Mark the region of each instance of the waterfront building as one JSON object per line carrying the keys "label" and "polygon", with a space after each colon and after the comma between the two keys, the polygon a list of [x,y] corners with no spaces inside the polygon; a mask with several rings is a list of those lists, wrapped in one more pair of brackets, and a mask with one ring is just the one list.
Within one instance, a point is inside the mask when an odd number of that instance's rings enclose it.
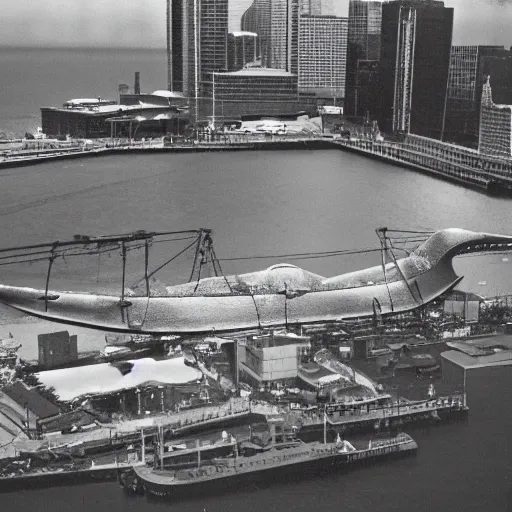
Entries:
{"label": "waterfront building", "polygon": [[493,102],[492,92],[489,77],[483,87],[480,114],[479,151],[481,155],[497,158],[503,158],[508,159],[512,158],[512,105],[497,104]]}
{"label": "waterfront building", "polygon": [[257,57],[256,53],[257,45],[257,34],[252,32],[241,32],[228,33],[228,62],[227,67],[228,71],[236,71],[241,69],[248,64],[255,62]]}
{"label": "waterfront building", "polygon": [[348,19],[331,16],[319,16],[301,15],[299,25],[299,60],[300,64],[298,82],[299,90],[318,93],[325,97],[336,98],[345,98],[345,83]]}
{"label": "waterfront building", "polygon": [[77,335],[70,336],[68,331],[59,331],[61,332],[42,334],[38,335],[38,346],[39,356],[38,360],[39,364],[42,368],[48,369],[59,365],[71,363],[78,360]]}
{"label": "waterfront building", "polygon": [[382,100],[379,118],[379,126],[383,131],[404,134],[410,133],[436,139],[442,140],[446,101],[451,48],[452,44],[453,8],[446,8],[443,1],[431,0],[397,0],[382,4],[382,20],[380,69],[381,95]]}
{"label": "waterfront building", "polygon": [[36,389],[32,389],[22,382],[18,380],[13,384],[3,388],[0,392],[0,409],[5,410],[9,413],[6,417],[7,423],[4,422],[3,414],[0,420],[0,435],[2,434],[2,430],[11,423],[17,426],[23,426],[25,434],[37,435],[39,431],[39,421],[45,419],[58,416],[61,411],[57,406],[49,401],[39,393]]}
{"label": "waterfront building", "polygon": [[245,353],[239,362],[241,372],[247,376],[252,383],[262,384],[278,383],[294,385],[298,376],[298,371],[301,364],[302,357],[308,354],[311,347],[310,338],[287,335],[272,334],[261,336],[255,336],[247,341],[245,345]]}
{"label": "waterfront building", "polygon": [[273,115],[295,113],[306,110],[306,106],[302,102],[298,92],[297,76],[284,70],[267,68],[246,68],[238,71],[218,73],[214,73],[215,102],[213,102],[213,90],[206,90],[207,97],[200,107],[203,116],[212,116],[215,107],[215,118],[229,118],[247,115]]}
{"label": "waterfront building", "polygon": [[349,6],[347,51],[345,97],[345,115],[356,118],[370,117],[370,119],[375,119],[378,112],[378,66],[380,57],[381,35],[382,3],[378,1],[368,0],[351,0]]}
{"label": "waterfront building", "polygon": [[450,142],[468,146],[476,149],[478,145],[478,138],[480,111],[480,103],[483,85],[485,81],[485,68],[489,68],[490,60],[508,53],[503,46],[453,46],[451,53],[445,121],[444,140]]}
{"label": "waterfront building", "polygon": [[156,91],[152,94],[128,95],[120,95],[120,102],[89,99],[79,99],[68,101],[61,107],[41,107],[42,131],[50,137],[64,136],[68,135],[75,138],[102,138],[114,136],[131,138],[136,136],[140,137],[162,136],[168,133],[176,134],[181,133],[188,122],[189,116],[186,106],[186,100],[182,94],[165,91]]}

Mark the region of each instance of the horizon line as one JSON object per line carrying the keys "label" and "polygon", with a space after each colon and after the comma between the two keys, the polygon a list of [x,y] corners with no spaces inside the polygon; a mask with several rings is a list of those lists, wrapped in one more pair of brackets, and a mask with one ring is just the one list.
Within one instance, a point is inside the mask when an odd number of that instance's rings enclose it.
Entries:
{"label": "horizon line", "polygon": [[159,50],[166,51],[166,47],[154,46],[105,46],[67,45],[69,46],[61,45],[22,45],[0,44],[0,50],[70,50],[123,50],[136,51]]}

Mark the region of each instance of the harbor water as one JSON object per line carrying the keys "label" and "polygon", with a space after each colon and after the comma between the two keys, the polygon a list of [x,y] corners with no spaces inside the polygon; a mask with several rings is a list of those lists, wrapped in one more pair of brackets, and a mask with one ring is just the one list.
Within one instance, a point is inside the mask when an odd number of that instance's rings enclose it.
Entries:
{"label": "harbor water", "polygon": [[[378,253],[297,261],[284,258],[232,261],[227,258],[379,247],[375,229],[384,225],[391,229],[434,230],[450,226],[512,235],[510,200],[494,198],[436,179],[337,150],[121,156],[90,158],[0,171],[0,247],[8,247],[71,238],[76,234],[92,235],[122,233],[143,229],[158,231],[205,228],[213,228],[216,251],[225,273],[242,273],[286,261],[328,277],[379,263]],[[239,493],[181,503],[174,508],[181,511],[311,511],[317,509],[355,511],[512,511],[512,457],[507,441],[512,423],[512,370],[491,368],[475,380],[468,376],[469,421],[411,432],[420,446],[417,457],[303,482],[277,483],[273,487],[241,489]],[[2,494],[2,505],[5,510],[69,511],[154,511],[170,506],[125,496],[115,483]],[[460,258],[456,263],[458,273],[465,276],[460,287],[483,295],[512,294],[512,263],[503,255]],[[51,289],[77,289],[118,286],[121,270],[114,257],[89,262],[58,262],[52,272]],[[0,308],[0,337],[11,332],[24,344],[22,357],[37,357],[37,332],[61,331],[62,326],[28,322],[17,313]],[[44,264],[13,267],[0,266],[0,283],[44,286]],[[39,104],[58,103],[75,96],[106,95],[116,87],[115,83],[103,86],[107,91],[73,93],[70,84],[58,90],[58,84],[41,83],[53,96],[37,100]],[[81,351],[103,347],[103,333],[69,327],[70,334],[78,334]],[[162,274],[165,282],[176,283],[188,280],[191,258],[185,258]],[[134,69],[142,72],[143,89],[145,72],[133,55],[122,81],[128,81]],[[2,99],[2,112],[24,112]],[[160,248],[154,266],[167,254]],[[38,115],[33,109],[27,106],[27,115]],[[56,75],[67,75],[60,67]],[[84,77],[92,88],[93,79]]]}

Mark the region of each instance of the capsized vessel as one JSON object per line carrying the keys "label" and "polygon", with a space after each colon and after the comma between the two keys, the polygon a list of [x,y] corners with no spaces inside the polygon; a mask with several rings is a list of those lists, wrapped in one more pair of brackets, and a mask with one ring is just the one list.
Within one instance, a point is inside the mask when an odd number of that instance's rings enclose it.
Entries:
{"label": "capsized vessel", "polygon": [[[123,284],[121,296],[32,289],[0,285],[0,302],[31,315],[57,322],[116,332],[147,334],[188,334],[232,332],[291,324],[306,324],[339,321],[407,312],[420,307],[454,288],[463,279],[454,272],[452,260],[455,256],[465,253],[512,250],[512,237],[457,229],[444,229],[433,234],[406,257],[388,262],[378,266],[334,277],[326,278],[288,264],[274,265],[263,271],[231,276],[220,275],[166,288],[163,294],[151,295],[148,285],[146,297],[125,293],[123,268]],[[87,248],[104,242],[88,239],[80,242]],[[56,257],[61,243],[52,248],[52,257]]]}

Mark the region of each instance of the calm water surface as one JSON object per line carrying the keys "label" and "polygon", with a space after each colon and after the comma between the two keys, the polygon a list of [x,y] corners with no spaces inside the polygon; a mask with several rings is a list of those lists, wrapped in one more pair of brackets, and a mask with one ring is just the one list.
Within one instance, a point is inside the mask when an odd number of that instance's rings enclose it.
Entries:
{"label": "calm water surface", "polygon": [[[0,248],[68,238],[76,234],[111,234],[138,230],[212,229],[219,258],[377,247],[376,227],[423,230],[455,227],[509,234],[512,202],[494,198],[415,173],[338,151],[286,151],[255,153],[102,157],[0,171]],[[416,458],[300,483],[278,484],[271,489],[246,489],[237,494],[170,505],[125,497],[117,485],[107,484],[1,495],[2,510],[143,512],[173,508],[182,512],[271,511],[373,511],[512,511],[512,465],[510,448],[512,371],[495,369],[468,381],[471,411],[468,423],[412,432],[421,447]],[[153,90],[163,85],[165,59],[158,53],[110,55],[72,53],[62,65],[63,54],[41,51],[39,58],[0,53],[0,63],[18,71],[18,75],[0,75],[0,120],[24,125],[23,115],[37,116],[41,104],[58,104],[72,96],[114,96],[118,82],[130,82],[133,71],[141,71],[143,88]],[[51,281],[55,289],[89,289],[118,287],[120,276],[118,256],[58,262]],[[456,267],[464,277],[461,288],[486,295],[512,292],[511,264],[500,255],[459,259]],[[10,331],[24,344],[22,356],[36,357],[36,332],[58,330],[63,326],[19,323],[21,316],[3,307],[0,312],[0,336]],[[378,258],[372,254],[292,262],[327,277],[378,263]],[[44,287],[44,265],[36,264],[16,267],[0,267],[0,282]],[[284,260],[278,259],[222,263],[226,273],[256,270]],[[192,260],[185,257],[161,276],[168,283],[186,281]],[[69,329],[79,335],[80,349],[100,348],[104,343],[102,333]],[[154,265],[176,248],[155,247]],[[162,80],[149,72],[158,68]]]}

